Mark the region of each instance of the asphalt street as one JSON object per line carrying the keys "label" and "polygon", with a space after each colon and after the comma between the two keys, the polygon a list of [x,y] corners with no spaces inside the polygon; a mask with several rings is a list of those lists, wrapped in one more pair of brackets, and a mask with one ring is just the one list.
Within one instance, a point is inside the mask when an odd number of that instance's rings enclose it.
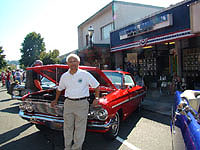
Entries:
{"label": "asphalt street", "polygon": [[[147,110],[142,107],[141,111],[137,111],[132,114],[126,121],[122,122],[119,135],[115,140],[109,141],[102,136],[102,134],[96,133],[87,132],[85,140],[83,147],[83,150],[161,150],[172,150],[170,127],[170,116],[166,115],[148,110]],[[18,114],[19,108],[18,109],[19,101],[17,100],[11,100],[9,95],[6,92],[5,88],[0,88],[0,150],[58,150],[63,150],[64,148],[63,136],[62,132],[55,131],[51,130],[47,130],[41,133],[35,126],[20,118]]]}

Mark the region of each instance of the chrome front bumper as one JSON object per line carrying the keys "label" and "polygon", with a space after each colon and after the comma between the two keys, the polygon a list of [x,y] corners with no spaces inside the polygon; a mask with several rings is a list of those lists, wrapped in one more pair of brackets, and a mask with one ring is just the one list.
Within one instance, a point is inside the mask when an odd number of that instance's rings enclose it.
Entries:
{"label": "chrome front bumper", "polygon": [[[41,114],[33,114],[29,113],[25,114],[24,111],[20,110],[19,112],[19,116],[28,121],[37,124],[42,124],[52,129],[57,130],[61,130],[63,129],[63,125],[64,121],[62,118],[63,117],[57,117]],[[111,127],[113,123],[111,118],[108,123],[104,124],[99,122],[88,122],[87,127],[87,128],[89,131],[104,132],[108,131],[110,127]]]}
{"label": "chrome front bumper", "polygon": [[59,117],[60,119],[57,119],[58,117],[55,117],[42,114],[33,114],[29,113],[25,114],[24,111],[20,110],[19,112],[19,116],[28,121],[35,124],[41,124],[46,126],[52,129],[58,130],[62,130],[63,128],[63,126],[64,120]]}
{"label": "chrome front bumper", "polygon": [[22,98],[22,96],[17,96],[13,95],[12,98],[13,99],[21,100]]}

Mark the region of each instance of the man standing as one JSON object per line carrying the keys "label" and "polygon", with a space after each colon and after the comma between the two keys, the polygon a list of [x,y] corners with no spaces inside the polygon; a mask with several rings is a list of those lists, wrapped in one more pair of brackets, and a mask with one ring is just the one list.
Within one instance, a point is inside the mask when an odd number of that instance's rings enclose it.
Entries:
{"label": "man standing", "polygon": [[76,54],[71,54],[67,56],[66,61],[69,67],[69,70],[62,75],[59,82],[59,85],[56,92],[56,97],[54,101],[52,101],[51,106],[54,107],[57,103],[62,90],[65,90],[65,96],[66,98],[64,104],[64,112],[63,116],[64,120],[64,130],[65,146],[65,150],[80,150],[82,149],[82,145],[84,141],[86,129],[87,119],[89,107],[89,101],[88,103],[87,99],[89,96],[89,86],[91,86],[95,91],[95,97],[96,97],[93,103],[94,106],[98,104],[99,92],[99,82],[88,72],[84,70],[79,69],[80,59]]}
{"label": "man standing", "polygon": [[[25,87],[28,91],[33,92],[37,91],[42,90],[41,83],[41,78],[39,74],[38,74],[33,70],[28,70],[26,73],[26,78]],[[43,64],[44,63],[40,60],[36,60],[32,66],[33,67],[38,66],[42,66]]]}

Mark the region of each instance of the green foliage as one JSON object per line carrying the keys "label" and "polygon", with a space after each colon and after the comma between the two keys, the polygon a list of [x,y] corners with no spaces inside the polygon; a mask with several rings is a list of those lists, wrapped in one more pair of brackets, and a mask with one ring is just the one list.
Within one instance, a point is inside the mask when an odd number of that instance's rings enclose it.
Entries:
{"label": "green foliage", "polygon": [[41,35],[34,32],[29,33],[25,38],[24,41],[21,45],[22,45],[22,47],[20,50],[21,52],[22,53],[21,58],[19,61],[20,61],[20,65],[26,67],[31,66],[34,62],[35,60],[40,59],[40,54],[43,52],[45,52],[45,43],[42,41],[44,40],[41,36]]}
{"label": "green foliage", "polygon": [[60,59],[58,58],[59,54],[59,50],[56,50],[56,49],[52,51],[47,52],[49,53],[46,52],[42,52],[40,55],[40,60],[42,60],[44,65],[51,64],[59,64],[60,63]]}
{"label": "green foliage", "polygon": [[4,66],[5,68],[7,64],[5,59],[5,55],[3,55],[4,49],[3,51],[3,47],[0,46],[0,70],[4,68]]}

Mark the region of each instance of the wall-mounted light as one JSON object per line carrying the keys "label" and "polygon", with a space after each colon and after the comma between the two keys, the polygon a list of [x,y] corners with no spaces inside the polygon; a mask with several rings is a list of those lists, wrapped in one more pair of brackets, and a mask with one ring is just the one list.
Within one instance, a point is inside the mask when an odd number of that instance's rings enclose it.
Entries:
{"label": "wall-mounted light", "polygon": [[89,40],[89,44],[91,44],[88,46],[92,47],[93,45],[92,39],[94,32],[94,30],[92,26],[91,25],[88,29]]}
{"label": "wall-mounted light", "polygon": [[165,45],[171,45],[176,43],[174,42],[168,42],[170,43],[165,43]]}
{"label": "wall-mounted light", "polygon": [[143,47],[143,49],[153,48],[151,47],[153,46],[147,46]]}

